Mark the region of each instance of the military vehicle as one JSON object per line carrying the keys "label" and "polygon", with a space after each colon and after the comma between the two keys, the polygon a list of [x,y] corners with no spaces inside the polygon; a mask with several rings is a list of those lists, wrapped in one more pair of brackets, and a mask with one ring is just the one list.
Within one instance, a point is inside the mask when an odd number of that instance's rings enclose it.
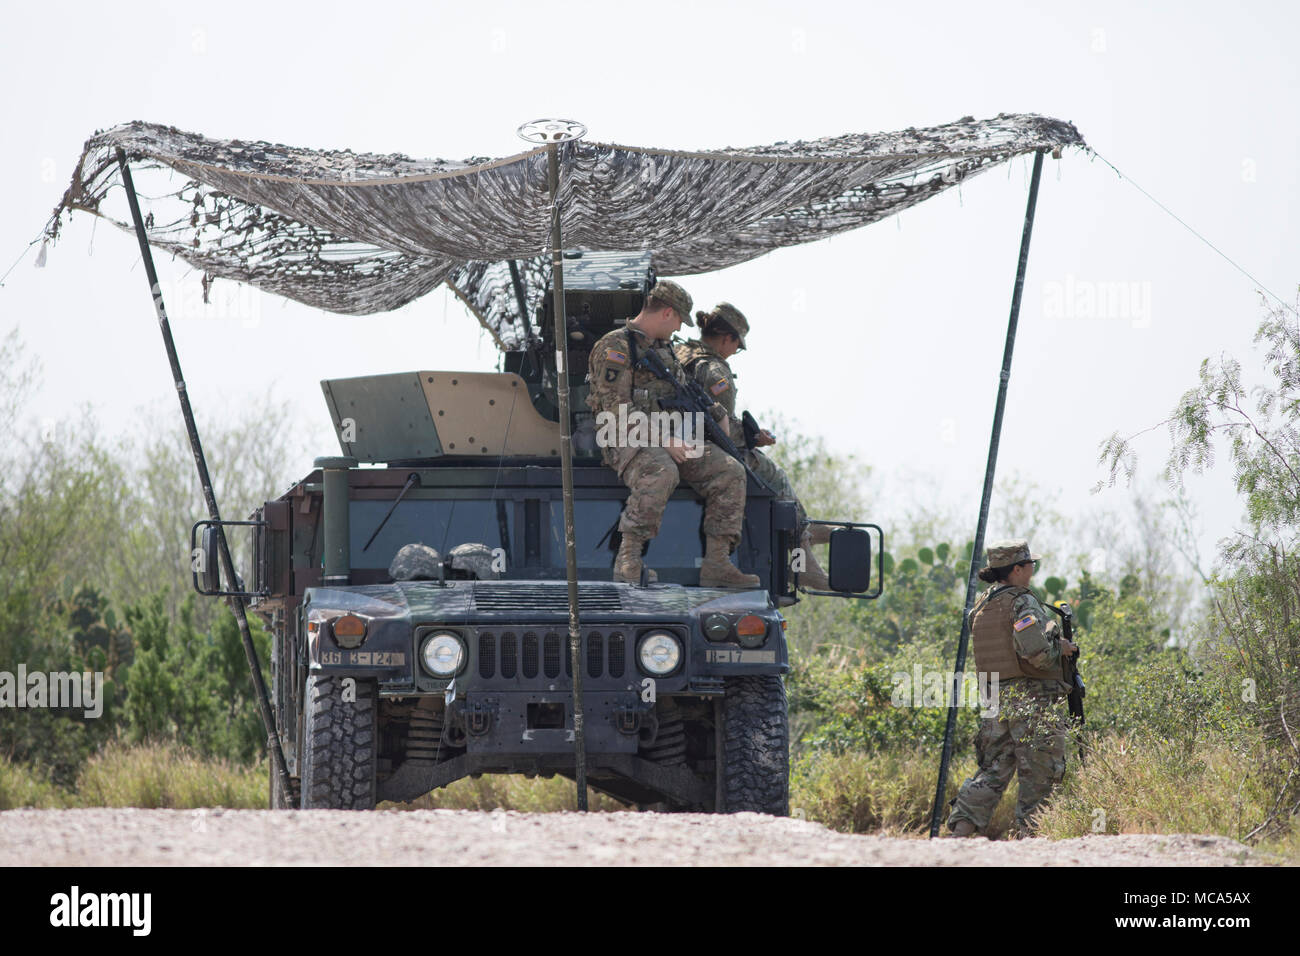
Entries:
{"label": "military vehicle", "polygon": [[[541,346],[506,353],[501,373],[420,371],[321,382],[342,455],[316,459],[315,470],[252,516],[254,562],[247,594],[272,631],[272,700],[288,766],[299,792],[288,797],[304,808],[373,808],[378,801],[408,801],[464,776],[491,773],[573,776],[575,761],[556,388],[555,324],[549,295],[537,317]],[[781,608],[798,600],[790,553],[797,546],[794,507],[750,475],[744,533],[735,555],[741,570],[761,577],[761,590],[726,590],[696,587],[703,550],[702,501],[684,482],[675,492],[645,559],[659,579],[639,586],[611,580],[625,487],[600,458],[585,397],[586,354],[599,337],[636,314],[654,279],[649,253],[566,253],[565,274],[570,383],[574,400],[574,485],[587,783],[593,788],[642,807],[785,814],[788,809],[788,727],[783,676],[790,668]],[[831,586],[858,594],[869,591],[871,541],[864,525],[831,532]],[[200,593],[220,593],[214,524],[205,520],[195,528],[210,556]]]}
{"label": "military vehicle", "polygon": [[[933,127],[704,151],[669,150],[587,141],[583,123],[540,119],[516,130],[531,148],[514,156],[454,162],[207,137],[136,121],[89,138],[44,237],[56,241],[64,213],[87,212],[135,233],[209,518],[195,526],[192,551],[199,590],[226,598],[238,625],[271,758],[277,806],[368,808],[380,800],[407,800],[468,774],[511,772],[573,776],[584,809],[584,783],[638,806],[787,812],[788,736],[782,676],[789,669],[781,610],[799,596],[794,502],[777,498],[751,476],[737,564],[760,577],[762,588],[738,591],[699,588],[701,505],[689,489],[678,488],[645,558],[660,576],[634,585],[612,581],[617,519],[627,491],[596,455],[596,433],[582,406],[587,353],[597,338],[634,314],[654,277],[707,273],[882,220],[1021,155],[1034,159],[966,600],[970,608],[988,509],[1043,156],[1086,145],[1072,124],[1046,116],[1001,114]],[[424,371],[323,382],[342,454],[317,460],[314,471],[244,522],[222,521],[159,284],[153,247],[200,269],[204,294],[215,279],[237,280],[332,313],[364,315],[395,310],[444,285],[456,293],[505,353],[499,373]],[[878,559],[884,544],[877,526],[831,522],[829,592],[870,599],[873,537]],[[272,693],[266,689],[246,610],[260,613],[273,631]],[[251,529],[253,565],[248,586],[236,571],[225,529],[233,524]],[[932,830],[936,830],[957,712],[956,695],[949,707]],[[963,671],[968,630],[964,622],[954,672]],[[132,166],[152,180],[143,195],[134,186]],[[128,202],[129,221],[110,210],[120,195]]]}

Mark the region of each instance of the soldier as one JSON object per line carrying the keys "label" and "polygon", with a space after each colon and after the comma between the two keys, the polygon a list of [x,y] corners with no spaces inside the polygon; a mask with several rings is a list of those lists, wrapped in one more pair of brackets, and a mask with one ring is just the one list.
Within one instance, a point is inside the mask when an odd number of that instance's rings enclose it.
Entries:
{"label": "soldier", "polygon": [[[682,477],[706,500],[702,525],[706,540],[706,553],[700,569],[700,587],[757,588],[759,577],[740,573],[728,556],[741,538],[747,481],[743,466],[712,443],[700,441],[694,450],[677,437],[669,437],[652,447],[631,447],[624,442],[602,443],[602,460],[616,471],[630,492],[620,520],[621,544],[614,564],[614,581],[640,582],[643,550],[657,534],[668,499]],[[685,381],[668,340],[684,323],[691,325],[692,298],[675,282],[660,280],[651,290],[639,314],[595,343],[590,354],[588,407],[599,416],[602,411],[617,416],[621,405],[628,417],[635,409],[648,415],[660,411],[658,400],[672,395],[672,386],[637,366],[637,355],[654,349],[667,367]]]}
{"label": "soldier", "polygon": [[[677,345],[676,354],[684,369],[709,392],[726,413],[725,427],[738,448],[745,448],[744,428],[736,413],[735,375],[726,361],[738,351],[746,348],[745,336],[750,332],[746,317],[730,303],[721,302],[710,313],[700,312],[696,314],[701,332],[701,339]],[[805,559],[805,570],[798,573],[799,585],[818,590],[828,590],[830,586],[828,578],[813,554],[811,546],[829,541],[830,528],[825,525],[809,525],[806,513],[785,472],[756,448],[745,451],[748,467],[781,497],[795,499],[800,543]],[[756,447],[775,444],[775,437],[764,428],[755,439]]]}
{"label": "soldier", "polygon": [[980,596],[972,611],[971,630],[977,672],[998,680],[999,714],[982,718],[975,742],[979,771],[963,783],[947,823],[954,836],[965,837],[983,833],[1012,775],[1018,771],[1019,784],[1016,814],[1017,837],[1029,836],[1033,815],[1064,775],[1067,721],[1058,704],[1071,691],[1063,676],[1062,658],[1075,654],[1078,646],[1059,637],[1059,627],[1027,587],[1040,559],[1032,553],[1026,540],[994,543],[987,551],[988,565],[978,573],[981,580],[993,585]]}

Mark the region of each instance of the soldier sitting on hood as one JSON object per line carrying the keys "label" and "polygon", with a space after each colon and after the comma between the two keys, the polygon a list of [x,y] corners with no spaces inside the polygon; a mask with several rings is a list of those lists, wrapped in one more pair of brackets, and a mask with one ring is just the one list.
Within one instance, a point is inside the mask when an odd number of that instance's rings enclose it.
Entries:
{"label": "soldier sitting on hood", "polygon": [[[749,333],[749,325],[745,316],[730,303],[721,302],[710,313],[700,312],[696,314],[701,332],[700,339],[676,346],[676,354],[684,369],[726,410],[727,418],[724,426],[739,449],[746,445],[743,423],[736,415],[736,392],[735,378],[728,361],[735,353],[746,348],[745,336]],[[830,590],[830,582],[813,554],[811,546],[829,541],[830,526],[809,524],[806,513],[784,471],[770,459],[758,451],[757,447],[775,444],[776,438],[764,428],[756,437],[756,447],[745,452],[749,469],[780,497],[795,500],[800,546],[804,552],[805,570],[798,572],[798,585],[816,590]]]}
{"label": "soldier sitting on hood", "polygon": [[[745,467],[714,444],[702,440],[693,448],[674,436],[648,447],[630,444],[621,436],[615,442],[601,442],[603,461],[615,470],[630,492],[619,523],[621,542],[614,566],[614,581],[640,583],[643,551],[658,532],[665,507],[679,480],[684,478],[705,500],[702,528],[706,538],[706,553],[700,568],[700,587],[758,588],[759,577],[741,573],[728,557],[741,538],[746,492]],[[668,341],[684,322],[691,326],[692,298],[676,283],[661,279],[650,291],[639,314],[595,343],[590,354],[588,405],[600,421],[602,412],[625,421],[635,410],[650,416],[661,411],[659,400],[674,395],[673,386],[637,364],[637,356],[653,349],[669,370],[683,383],[686,379]]]}

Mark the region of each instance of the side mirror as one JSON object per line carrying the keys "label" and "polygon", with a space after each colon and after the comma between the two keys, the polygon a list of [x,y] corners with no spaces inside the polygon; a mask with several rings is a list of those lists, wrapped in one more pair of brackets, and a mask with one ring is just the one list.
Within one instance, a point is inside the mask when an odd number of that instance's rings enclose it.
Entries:
{"label": "side mirror", "polygon": [[236,590],[223,590],[219,551],[219,540],[220,528],[235,526],[249,527],[263,532],[270,526],[264,521],[221,521],[201,520],[192,526],[190,534],[190,556],[193,586],[197,592],[205,596],[234,596],[242,598],[254,598],[267,597],[269,593],[264,586],[258,592],[247,592],[243,578],[236,572],[236,581],[226,583],[228,587],[233,586]]}
{"label": "side mirror", "polygon": [[[830,590],[804,590],[805,594],[869,600],[879,598],[883,592],[883,562],[884,548],[883,531],[878,524],[814,520],[813,524],[834,526],[829,537],[830,554],[828,576]],[[875,553],[877,571],[875,586],[872,590],[872,572],[873,546],[870,531],[874,531],[879,538]]]}
{"label": "side mirror", "polygon": [[830,537],[830,557],[828,574],[831,590],[858,594],[866,592],[870,589],[871,540],[867,531],[854,528],[841,528],[833,531]]}
{"label": "side mirror", "polygon": [[221,591],[221,579],[217,527],[208,524],[201,530],[200,545],[193,557],[199,566],[196,570],[196,589],[202,594],[215,594]]}

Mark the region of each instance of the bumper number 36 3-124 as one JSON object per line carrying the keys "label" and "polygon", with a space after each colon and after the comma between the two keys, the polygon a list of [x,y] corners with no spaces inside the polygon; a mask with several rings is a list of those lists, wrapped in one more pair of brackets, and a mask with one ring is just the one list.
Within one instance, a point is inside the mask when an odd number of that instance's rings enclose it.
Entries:
{"label": "bumper number 36 3-124", "polygon": [[379,667],[396,667],[405,666],[405,652],[332,651],[323,651],[321,655],[321,664],[326,665]]}

